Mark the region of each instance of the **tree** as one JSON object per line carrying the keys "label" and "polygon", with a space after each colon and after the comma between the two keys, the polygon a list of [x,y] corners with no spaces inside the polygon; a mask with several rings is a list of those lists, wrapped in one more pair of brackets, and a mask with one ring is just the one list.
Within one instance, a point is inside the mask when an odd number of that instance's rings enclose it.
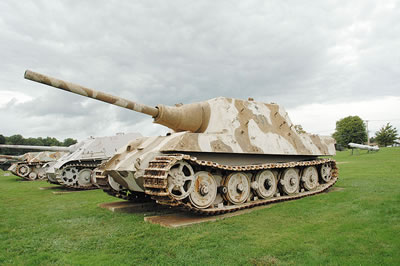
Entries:
{"label": "tree", "polygon": [[[77,140],[70,138],[64,139],[63,143],[53,137],[49,137],[43,138],[42,137],[34,138],[33,137],[25,138],[20,135],[13,135],[9,137],[4,136],[0,134],[0,144],[4,144],[4,143],[8,144],[17,145],[22,145],[45,146],[69,146],[77,143]],[[0,154],[16,155],[20,155],[25,153],[29,151],[35,151],[28,149],[18,149],[4,148],[0,150]]]}
{"label": "tree", "polygon": [[390,123],[387,123],[386,126],[382,126],[382,128],[378,131],[376,133],[375,140],[378,142],[379,146],[385,146],[392,145],[397,138],[397,129],[393,127]]}
{"label": "tree", "polygon": [[43,142],[38,138],[27,138],[24,140],[24,144],[27,145],[39,146],[43,146]]}
{"label": "tree", "polygon": [[[6,142],[6,138],[2,135],[0,133],[0,144],[5,144]],[[5,154],[5,149],[0,148],[0,154]]]}
{"label": "tree", "polygon": [[42,139],[44,138],[38,138],[43,142],[44,146],[61,146],[62,143],[55,138],[53,137],[45,137],[47,138]]}
{"label": "tree", "polygon": [[8,138],[7,140],[8,144],[19,145],[23,145],[24,143],[24,139],[21,135],[17,134],[18,135],[13,135],[9,137]]}
{"label": "tree", "polygon": [[63,141],[62,145],[67,147],[77,143],[77,140],[71,138],[67,138]]}
{"label": "tree", "polygon": [[348,116],[336,122],[336,126],[335,133],[332,135],[335,139],[337,143],[343,146],[347,146],[350,142],[363,144],[363,142],[367,141],[367,134],[365,125],[362,119],[358,116]]}

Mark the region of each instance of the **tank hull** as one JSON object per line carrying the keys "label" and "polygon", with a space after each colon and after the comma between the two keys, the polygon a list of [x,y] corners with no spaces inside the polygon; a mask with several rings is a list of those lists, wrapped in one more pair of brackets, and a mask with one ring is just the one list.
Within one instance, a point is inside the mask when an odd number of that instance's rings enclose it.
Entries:
{"label": "tank hull", "polygon": [[27,153],[23,155],[21,161],[12,164],[8,170],[14,174],[26,180],[32,181],[37,180],[42,180],[46,179],[46,171],[50,164],[53,163],[60,158],[65,155],[65,152],[59,152],[61,151],[53,152],[45,151],[43,152]]}
{"label": "tank hull", "polygon": [[146,198],[140,195],[149,196],[158,203],[178,207],[205,214],[215,214],[242,209],[272,202],[299,198],[323,192],[337,181],[337,169],[335,161],[331,159],[318,159],[319,156],[331,156],[335,154],[334,140],[330,137],[297,132],[283,107],[276,104],[220,97],[196,103],[151,107],[27,70],[25,74],[25,78],[63,90],[149,115],[154,118],[154,122],[169,127],[173,131],[166,136],[143,138],[135,140],[120,150],[108,161],[100,166],[95,172],[94,181],[101,187],[112,194],[135,200]]}
{"label": "tank hull", "polygon": [[50,183],[59,184],[63,186],[78,189],[92,189],[97,187],[92,184],[90,178],[93,170],[101,163],[107,160],[114,155],[116,151],[130,141],[135,140],[142,135],[135,133],[122,134],[122,133],[114,136],[98,137],[92,137],[80,142],[74,146],[74,151],[66,154],[50,166],[48,168],[46,172],[47,177]]}

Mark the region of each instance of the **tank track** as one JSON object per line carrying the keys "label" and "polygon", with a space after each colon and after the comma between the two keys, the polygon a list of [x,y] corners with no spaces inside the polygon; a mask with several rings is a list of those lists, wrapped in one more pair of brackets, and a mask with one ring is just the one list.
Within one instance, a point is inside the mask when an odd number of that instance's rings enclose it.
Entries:
{"label": "tank track", "polygon": [[140,203],[152,201],[151,197],[148,195],[144,193],[130,193],[130,191],[117,191],[113,189],[109,186],[108,190],[104,188],[103,191],[104,192],[111,196],[126,200],[133,202]]}
{"label": "tank track", "polygon": [[103,172],[95,169],[93,174],[96,175],[96,186],[101,189],[106,193],[111,196],[125,200],[126,200],[139,203],[151,201],[151,197],[144,193],[139,193],[131,191],[127,189],[123,189],[119,191],[118,191],[111,187],[111,185],[109,184],[107,176],[103,175]]}
{"label": "tank track", "polygon": [[[97,187],[92,184],[89,186],[81,186],[74,184],[76,185],[69,185],[65,183],[62,179],[60,175],[56,175],[56,178],[59,184],[60,185],[66,188],[75,189],[88,190],[97,189]],[[93,170],[97,167],[99,163],[94,162],[91,162],[87,163],[73,163],[67,164],[61,168],[61,172],[64,168],[69,167],[77,167],[78,169],[87,168]]]}
{"label": "tank track", "polygon": [[[174,207],[178,207],[198,214],[207,215],[215,215],[238,211],[240,210],[273,203],[298,199],[309,196],[321,193],[325,191],[335,184],[338,178],[338,170],[335,160],[328,158],[318,159],[310,161],[305,161],[282,163],[271,163],[256,165],[235,166],[219,164],[215,162],[200,160],[187,154],[171,154],[173,155],[157,156],[150,163],[144,174],[144,181],[145,193],[152,196],[152,199],[157,201],[157,203]],[[167,184],[168,172],[175,163],[182,160],[203,170],[222,170],[230,172],[249,172],[259,170],[282,170],[291,167],[295,167],[318,166],[327,163],[331,164],[332,170],[332,176],[329,182],[318,185],[316,189],[309,191],[303,191],[291,196],[284,195],[265,199],[260,199],[236,205],[228,205],[221,207],[209,207],[205,209],[200,209],[194,206],[187,200],[177,200],[168,192]]]}
{"label": "tank track", "polygon": [[[36,178],[35,179],[29,178],[29,174],[25,176],[23,176],[19,174],[18,175],[19,167],[18,165],[16,170],[17,172],[17,176],[28,181],[41,181],[46,179],[46,177],[45,176],[41,177],[39,176]],[[31,173],[33,171],[32,169],[38,166],[41,167],[47,162],[32,162],[30,163],[21,163],[21,165],[23,164],[28,166],[30,169],[29,173]]]}

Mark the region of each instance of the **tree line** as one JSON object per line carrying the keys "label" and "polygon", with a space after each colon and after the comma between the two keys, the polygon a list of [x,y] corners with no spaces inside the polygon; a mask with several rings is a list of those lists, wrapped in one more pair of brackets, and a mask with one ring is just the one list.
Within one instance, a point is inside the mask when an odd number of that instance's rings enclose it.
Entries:
{"label": "tree line", "polygon": [[[361,144],[368,142],[367,135],[367,130],[363,120],[358,116],[348,116],[336,122],[336,128],[334,133],[332,136],[336,141],[338,145],[344,148],[351,142]],[[387,147],[385,146],[393,145],[395,141],[399,136],[396,128],[389,123],[385,124],[376,132],[375,136],[370,138],[370,143],[376,142],[380,146]]]}
{"label": "tree line", "polygon": [[[30,138],[25,138],[21,135],[18,134],[7,137],[0,134],[0,144],[22,145],[45,146],[63,146],[67,147],[77,143],[77,140],[72,138],[67,138],[61,141],[53,137],[48,137],[44,138],[40,137],[36,138],[28,137]],[[11,149],[3,148],[0,150],[0,154],[15,155],[20,155],[25,153],[30,150]]]}

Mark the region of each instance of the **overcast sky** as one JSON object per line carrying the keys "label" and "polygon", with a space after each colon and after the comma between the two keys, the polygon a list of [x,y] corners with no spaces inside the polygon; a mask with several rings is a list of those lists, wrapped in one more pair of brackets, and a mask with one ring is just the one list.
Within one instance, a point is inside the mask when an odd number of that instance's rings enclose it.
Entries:
{"label": "overcast sky", "polygon": [[160,104],[190,103],[220,96],[245,99],[251,97],[258,101],[278,103],[286,108],[293,123],[302,125],[307,132],[329,135],[334,132],[336,120],[351,115],[358,115],[369,122],[371,135],[388,121],[400,129],[400,1],[311,1],[260,1],[151,1],[81,1],[25,1],[1,0],[0,5],[0,108],[1,134],[8,136],[18,134],[28,137],[50,136],[62,139],[70,137],[82,140],[89,136],[113,135],[118,132],[140,132],[144,135],[164,134],[167,130],[144,115],[58,90],[23,79],[24,70],[28,69],[153,106]]}

